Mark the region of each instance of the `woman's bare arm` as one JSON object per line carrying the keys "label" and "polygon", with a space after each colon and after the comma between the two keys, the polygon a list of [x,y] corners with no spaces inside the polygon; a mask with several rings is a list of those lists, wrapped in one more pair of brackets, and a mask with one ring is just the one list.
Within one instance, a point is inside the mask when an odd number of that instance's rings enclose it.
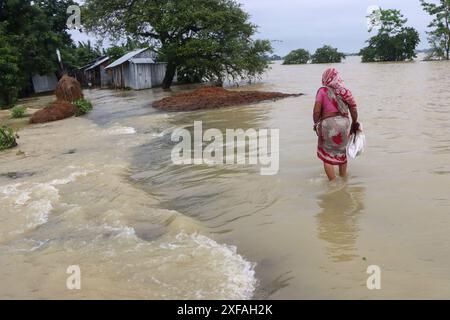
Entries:
{"label": "woman's bare arm", "polygon": [[358,112],[356,107],[352,107],[354,108],[349,108],[352,119],[352,123],[357,123],[358,119]]}
{"label": "woman's bare arm", "polygon": [[320,120],[322,111],[322,104],[320,102],[316,102],[314,107],[313,116],[313,120],[315,124]]}
{"label": "woman's bare arm", "polygon": [[356,133],[360,130],[360,126],[358,122],[358,112],[356,107],[352,107],[348,109],[350,109],[350,113],[352,118],[352,123],[350,132],[351,134]]}

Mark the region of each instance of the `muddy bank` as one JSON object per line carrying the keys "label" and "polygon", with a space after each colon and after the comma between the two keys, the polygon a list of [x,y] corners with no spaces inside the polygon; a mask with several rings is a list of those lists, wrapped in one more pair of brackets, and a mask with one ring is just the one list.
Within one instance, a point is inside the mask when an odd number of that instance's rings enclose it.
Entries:
{"label": "muddy bank", "polygon": [[212,109],[249,104],[270,100],[276,100],[291,97],[296,97],[304,94],[288,94],[277,92],[247,91],[232,91],[217,87],[203,87],[188,93],[183,93],[156,101],[152,105],[154,108],[166,111],[189,111],[205,109]]}

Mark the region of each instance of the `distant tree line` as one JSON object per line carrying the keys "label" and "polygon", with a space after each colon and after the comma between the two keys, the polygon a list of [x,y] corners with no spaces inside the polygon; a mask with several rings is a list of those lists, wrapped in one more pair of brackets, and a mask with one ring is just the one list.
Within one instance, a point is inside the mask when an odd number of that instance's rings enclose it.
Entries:
{"label": "distant tree line", "polygon": [[[371,20],[378,31],[377,34],[366,41],[368,45],[360,50],[359,54],[364,62],[399,61],[406,61],[416,58],[417,47],[420,41],[420,37],[417,30],[406,25],[408,20],[403,16],[399,10],[393,9],[379,9],[367,17]],[[433,17],[432,21],[429,25],[428,40],[432,49],[426,50],[428,54],[427,59],[441,60],[443,59],[450,60],[450,0],[440,0],[436,3],[427,2],[424,0],[420,0],[423,9]],[[306,49],[298,49],[291,52],[284,58],[284,64],[327,63],[333,63],[340,62],[345,55],[330,46],[325,46],[316,51],[312,56]],[[371,28],[368,32],[372,32]]]}
{"label": "distant tree line", "polygon": [[304,49],[298,49],[291,52],[284,58],[283,64],[287,65],[294,64],[305,64],[309,62],[316,64],[325,63],[339,63],[345,58],[345,54],[339,52],[337,48],[333,48],[333,47],[329,45],[325,45],[322,47],[317,49],[314,54],[311,55],[309,51]]}

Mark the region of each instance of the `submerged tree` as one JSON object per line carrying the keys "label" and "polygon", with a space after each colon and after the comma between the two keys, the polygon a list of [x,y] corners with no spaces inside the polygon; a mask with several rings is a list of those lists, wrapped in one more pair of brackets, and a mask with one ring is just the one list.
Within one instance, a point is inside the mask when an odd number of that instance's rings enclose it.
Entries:
{"label": "submerged tree", "polygon": [[439,4],[431,3],[421,0],[421,3],[425,11],[434,17],[428,28],[432,28],[432,30],[428,32],[429,38],[429,42],[432,48],[431,57],[437,57],[435,58],[450,60],[450,0],[439,0]]}
{"label": "submerged tree", "polygon": [[312,63],[339,63],[345,58],[344,54],[338,51],[338,49],[328,45],[324,45],[322,48],[318,48],[314,54],[312,56]]}
{"label": "submerged tree", "polygon": [[283,65],[300,64],[306,64],[311,58],[310,52],[304,49],[299,49],[291,51],[284,59]]}
{"label": "submerged tree", "polygon": [[229,77],[236,80],[241,77],[250,77],[261,75],[269,65],[263,56],[272,49],[269,41],[254,41],[250,38],[256,33],[256,26],[249,22],[249,15],[233,0],[133,0],[87,0],[84,6],[83,23],[88,30],[101,34],[107,34],[113,38],[119,35],[142,39],[152,43],[155,50],[164,57],[168,64],[162,87],[170,88],[177,69],[194,78],[212,80],[220,83]]}
{"label": "submerged tree", "polygon": [[367,41],[368,46],[362,49],[360,53],[363,62],[390,61],[401,61],[410,60],[416,57],[415,49],[420,41],[419,33],[413,28],[405,26],[407,19],[401,14],[399,10],[390,9],[386,10],[380,9],[379,11],[375,11],[372,15],[376,15],[379,26],[378,34]]}

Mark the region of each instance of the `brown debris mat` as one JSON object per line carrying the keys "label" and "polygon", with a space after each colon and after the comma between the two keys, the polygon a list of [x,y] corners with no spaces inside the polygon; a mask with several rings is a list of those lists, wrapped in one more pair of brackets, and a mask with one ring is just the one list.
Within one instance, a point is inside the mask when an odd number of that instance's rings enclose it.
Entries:
{"label": "brown debris mat", "polygon": [[218,87],[202,87],[191,92],[178,94],[171,97],[165,98],[154,102],[152,106],[157,109],[168,111],[189,111],[205,109],[211,109],[257,103],[262,101],[283,99],[283,98],[300,96],[303,94],[287,94],[276,92],[250,91],[233,91]]}
{"label": "brown debris mat", "polygon": [[30,123],[34,124],[39,123],[43,123],[60,120],[70,117],[74,116],[76,109],[74,105],[66,101],[61,101],[59,100],[54,102],[48,106],[34,113],[30,121]]}

